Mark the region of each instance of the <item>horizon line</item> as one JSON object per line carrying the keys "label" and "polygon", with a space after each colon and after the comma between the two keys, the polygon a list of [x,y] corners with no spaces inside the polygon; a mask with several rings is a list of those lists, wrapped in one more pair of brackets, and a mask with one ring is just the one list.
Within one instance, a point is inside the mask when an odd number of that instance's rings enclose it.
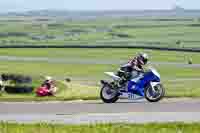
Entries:
{"label": "horizon line", "polygon": [[26,9],[22,11],[3,11],[1,12],[0,10],[0,13],[24,13],[28,12],[41,11],[61,11],[76,12],[106,12],[110,11],[108,12],[113,11],[173,11],[173,10],[175,11],[176,10],[191,11],[200,10],[200,8],[198,9],[184,8],[180,7],[180,8],[163,9],[113,9],[115,10],[111,9],[86,9],[88,10],[84,9],[54,9],[50,8],[42,9],[29,9],[31,10],[27,9],[26,11]]}

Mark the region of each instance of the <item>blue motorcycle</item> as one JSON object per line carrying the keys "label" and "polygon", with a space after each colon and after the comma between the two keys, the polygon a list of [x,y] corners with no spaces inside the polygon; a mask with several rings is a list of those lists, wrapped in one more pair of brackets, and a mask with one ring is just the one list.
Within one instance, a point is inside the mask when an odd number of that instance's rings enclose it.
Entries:
{"label": "blue motorcycle", "polygon": [[131,100],[144,99],[148,100],[150,102],[157,102],[163,98],[165,94],[165,90],[160,80],[160,75],[155,69],[151,68],[149,70],[141,74],[135,78],[133,78],[129,80],[123,85],[119,87],[119,85],[118,85],[121,78],[114,73],[112,72],[106,72],[104,73],[112,78],[112,81],[109,81],[101,80],[102,87],[100,92],[100,96],[104,103],[114,103],[120,98],[130,99]]}

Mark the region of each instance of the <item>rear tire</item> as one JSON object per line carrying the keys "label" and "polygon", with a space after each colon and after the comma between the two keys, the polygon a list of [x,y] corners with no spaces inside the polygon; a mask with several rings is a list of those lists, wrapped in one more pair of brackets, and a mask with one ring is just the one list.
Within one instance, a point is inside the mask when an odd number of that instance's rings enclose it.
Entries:
{"label": "rear tire", "polygon": [[106,91],[110,89],[110,90],[115,91],[115,90],[111,89],[110,86],[105,84],[101,89],[100,93],[100,97],[104,103],[114,103],[119,99],[119,95],[117,91],[117,89],[115,93],[114,91],[114,96],[110,97],[112,98],[107,98],[105,97],[105,93],[108,93]]}
{"label": "rear tire", "polygon": [[144,91],[145,95],[145,98],[150,102],[157,102],[161,100],[165,95],[165,89],[162,84],[159,84],[155,86],[159,86],[161,90],[161,92],[159,96],[160,97],[154,98],[156,99],[151,99],[148,95],[148,88],[149,90],[151,86],[146,87]]}

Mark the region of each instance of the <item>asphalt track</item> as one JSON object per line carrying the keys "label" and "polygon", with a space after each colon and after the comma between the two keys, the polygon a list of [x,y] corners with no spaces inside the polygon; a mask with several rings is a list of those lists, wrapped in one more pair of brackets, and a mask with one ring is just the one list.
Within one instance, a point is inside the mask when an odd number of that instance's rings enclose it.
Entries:
{"label": "asphalt track", "polygon": [[58,102],[30,102],[20,103],[0,102],[0,121],[5,121],[12,122],[14,121],[23,123],[42,122],[60,123],[71,124],[82,124],[106,122],[113,123],[123,122],[132,123],[158,122],[171,122],[176,121],[181,122],[179,121],[188,122],[200,122],[200,99],[190,99],[187,98],[183,99],[164,99],[160,102],[156,103],[150,103],[145,100],[133,101],[125,100],[121,100],[114,104],[105,104],[100,101],[80,101]]}
{"label": "asphalt track", "polygon": [[[0,56],[0,61],[12,61],[29,62],[42,62],[53,63],[70,64],[89,64],[104,65],[108,65],[117,64],[119,65],[127,63],[127,60],[123,60],[105,59],[98,59],[98,61],[95,59],[90,59],[84,58],[86,59],[80,58],[57,58],[39,57],[25,57],[7,56]],[[169,66],[167,65],[174,66],[184,68],[200,68],[200,64],[190,64],[179,62],[152,62],[149,64],[158,66],[162,65]]]}

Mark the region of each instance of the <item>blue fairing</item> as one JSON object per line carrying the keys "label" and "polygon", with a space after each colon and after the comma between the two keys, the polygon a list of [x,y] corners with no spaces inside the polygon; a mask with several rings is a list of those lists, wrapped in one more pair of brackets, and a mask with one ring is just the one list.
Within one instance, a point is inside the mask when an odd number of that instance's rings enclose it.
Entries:
{"label": "blue fairing", "polygon": [[129,81],[128,84],[128,92],[133,92],[131,93],[137,94],[141,96],[144,96],[144,88],[148,85],[149,85],[151,81],[154,82],[160,82],[160,78],[155,75],[152,71],[151,71],[144,73],[143,79],[142,77],[138,82],[137,80],[137,83],[133,81]]}

